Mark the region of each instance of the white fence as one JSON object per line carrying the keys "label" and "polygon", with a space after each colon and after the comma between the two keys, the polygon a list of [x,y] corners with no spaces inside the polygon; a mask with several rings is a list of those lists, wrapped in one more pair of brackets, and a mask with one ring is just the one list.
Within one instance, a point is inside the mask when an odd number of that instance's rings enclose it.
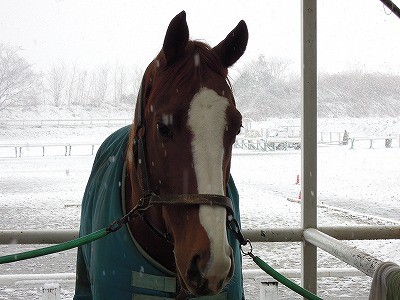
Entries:
{"label": "white fence", "polygon": [[[335,132],[320,132],[319,135],[322,138],[318,140],[318,145],[341,145],[345,146],[350,145],[350,149],[354,149],[356,147],[367,147],[371,149],[375,147],[396,148],[400,147],[400,135],[392,135],[381,137],[374,136],[368,137],[352,137],[345,141],[343,139],[343,134]],[[297,150],[301,148],[301,137],[280,137],[278,136],[262,138],[264,137],[252,137],[238,136],[235,142],[234,148],[241,149],[261,151],[270,151],[294,149]]]}
{"label": "white fence", "polygon": [[387,136],[381,136],[361,137],[354,137],[349,139],[351,144],[351,145],[350,149],[354,149],[356,142],[359,143],[367,142],[369,144],[369,148],[371,149],[378,143],[385,146],[386,148],[399,147],[400,147],[400,135],[394,136],[396,135],[389,135]]}
{"label": "white fence", "polygon": [[[37,155],[45,156],[46,153],[50,152],[54,155],[58,155],[71,156],[73,153],[72,148],[80,148],[79,154],[82,155],[82,154],[93,155],[95,154],[95,149],[97,150],[101,143],[99,142],[79,142],[71,143],[67,142],[61,143],[47,143],[44,142],[40,143],[24,143],[4,144],[0,144],[0,157],[10,157],[8,156],[20,157],[24,156],[25,151],[30,156],[39,156]],[[82,148],[86,148],[85,152]],[[51,149],[51,151],[48,150]]]}
{"label": "white fence", "polygon": [[[40,143],[28,143],[0,144],[0,157],[7,157],[9,156],[20,157],[24,156],[25,150],[29,150],[36,148],[41,150],[33,153],[33,151],[29,154],[35,156],[39,155],[44,156],[49,152],[47,149],[52,149],[51,153],[61,155],[70,156],[74,154],[71,148],[80,148],[82,149],[87,146],[88,150],[83,152],[81,151],[77,152],[81,155],[83,154],[94,155],[96,149],[100,146],[101,142],[79,142],[49,143],[44,142]],[[286,138],[282,137],[258,138],[252,138],[238,137],[234,145],[236,149],[263,151],[287,150],[292,149],[297,150],[301,148],[301,138],[291,137]],[[350,138],[350,149],[354,149],[356,144],[366,142],[369,144],[371,150],[374,146],[390,148],[395,147],[400,147],[400,136],[389,136],[387,137],[364,137]],[[338,144],[338,142],[325,142],[322,144]],[[378,141],[381,143],[377,145]]]}
{"label": "white fence", "polygon": [[106,126],[110,127],[115,126],[122,126],[127,125],[132,123],[134,121],[131,119],[94,119],[50,119],[42,120],[34,119],[18,120],[14,120],[6,119],[0,120],[0,127],[7,128],[24,128],[47,127],[91,127]]}

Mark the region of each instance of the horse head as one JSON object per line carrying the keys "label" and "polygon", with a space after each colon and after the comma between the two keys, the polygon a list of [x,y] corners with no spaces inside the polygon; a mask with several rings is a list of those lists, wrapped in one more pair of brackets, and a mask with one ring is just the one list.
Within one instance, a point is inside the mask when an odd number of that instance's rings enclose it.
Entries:
{"label": "horse head", "polygon": [[[155,195],[225,195],[230,172],[232,146],[241,127],[241,115],[235,106],[235,102],[227,76],[228,70],[243,54],[247,45],[248,33],[245,22],[241,21],[226,38],[213,48],[202,42],[189,40],[189,32],[186,20],[186,15],[184,11],[172,19],[167,30],[161,51],[146,69],[136,107],[136,115],[130,138],[127,160],[131,184],[130,199],[128,206],[133,207],[149,188]],[[163,257],[171,257],[182,287],[196,295],[210,295],[219,293],[229,280],[234,272],[232,250],[228,242],[226,228],[227,210],[223,206],[202,204],[184,205],[166,205],[154,205],[145,212],[146,219],[157,231],[168,233],[171,237],[171,246],[166,246],[162,249],[151,250],[151,242],[131,224],[132,231],[143,248],[148,250],[155,259],[162,263]],[[145,140],[143,160],[137,148],[139,139]],[[148,177],[144,184],[143,173]]]}

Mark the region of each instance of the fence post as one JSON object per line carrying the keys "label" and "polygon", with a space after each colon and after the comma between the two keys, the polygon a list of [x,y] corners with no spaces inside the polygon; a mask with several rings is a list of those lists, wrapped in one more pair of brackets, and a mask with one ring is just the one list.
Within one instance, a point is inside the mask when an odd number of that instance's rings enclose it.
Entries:
{"label": "fence post", "polygon": [[42,290],[42,300],[59,300],[61,299],[60,292],[60,285],[57,283],[46,283],[41,290]]}
{"label": "fence post", "polygon": [[260,300],[278,300],[278,282],[275,280],[271,278],[272,279],[268,279],[268,281],[261,281],[260,284]]}

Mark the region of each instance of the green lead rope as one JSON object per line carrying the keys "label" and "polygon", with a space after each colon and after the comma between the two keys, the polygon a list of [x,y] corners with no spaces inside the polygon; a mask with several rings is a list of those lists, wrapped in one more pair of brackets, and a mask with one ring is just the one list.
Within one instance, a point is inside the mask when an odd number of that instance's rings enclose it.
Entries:
{"label": "green lead rope", "polygon": [[290,280],[275,270],[265,262],[257,256],[253,255],[250,251],[249,253],[247,253],[259,267],[272,277],[284,285],[298,294],[310,300],[321,300],[323,299],[319,297],[307,290],[301,287]]}
{"label": "green lead rope", "polygon": [[9,255],[0,257],[0,264],[2,264],[14,262],[33,258],[67,250],[83,245],[84,245],[104,237],[112,231],[104,228],[85,236],[76,239],[52,246],[20,253],[14,254]]}
{"label": "green lead rope", "polygon": [[114,221],[107,227],[99,230],[92,233],[76,239],[62,243],[56,245],[38,249],[0,257],[0,265],[2,264],[14,262],[33,258],[67,250],[81,246],[102,238],[106,236],[110,233],[118,230],[125,224],[129,221],[131,217],[135,217],[138,215],[133,215],[136,213],[137,207],[134,207],[133,209],[121,218]]}

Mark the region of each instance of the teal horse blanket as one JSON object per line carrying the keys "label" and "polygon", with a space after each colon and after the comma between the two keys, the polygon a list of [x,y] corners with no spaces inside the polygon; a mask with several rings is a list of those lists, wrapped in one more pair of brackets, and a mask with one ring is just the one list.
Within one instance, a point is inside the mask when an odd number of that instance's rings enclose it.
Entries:
{"label": "teal horse blanket", "polygon": [[[146,255],[136,242],[131,233],[128,226],[124,226],[119,230],[91,243],[78,248],[76,271],[76,283],[74,300],[133,300],[175,299],[176,291],[177,281],[176,274],[172,273]],[[124,195],[125,161],[125,153],[131,126],[126,126],[111,134],[103,143],[97,153],[83,198],[81,216],[80,237],[109,226],[114,220],[121,218],[125,213]],[[230,232],[228,232],[228,240],[234,251],[235,272],[231,281],[218,296],[206,297],[199,297],[195,299],[224,299],[235,300],[244,299],[242,275],[241,254],[238,242]],[[240,222],[239,207],[239,195],[231,177],[227,188],[228,196],[232,199],[236,219]]]}

